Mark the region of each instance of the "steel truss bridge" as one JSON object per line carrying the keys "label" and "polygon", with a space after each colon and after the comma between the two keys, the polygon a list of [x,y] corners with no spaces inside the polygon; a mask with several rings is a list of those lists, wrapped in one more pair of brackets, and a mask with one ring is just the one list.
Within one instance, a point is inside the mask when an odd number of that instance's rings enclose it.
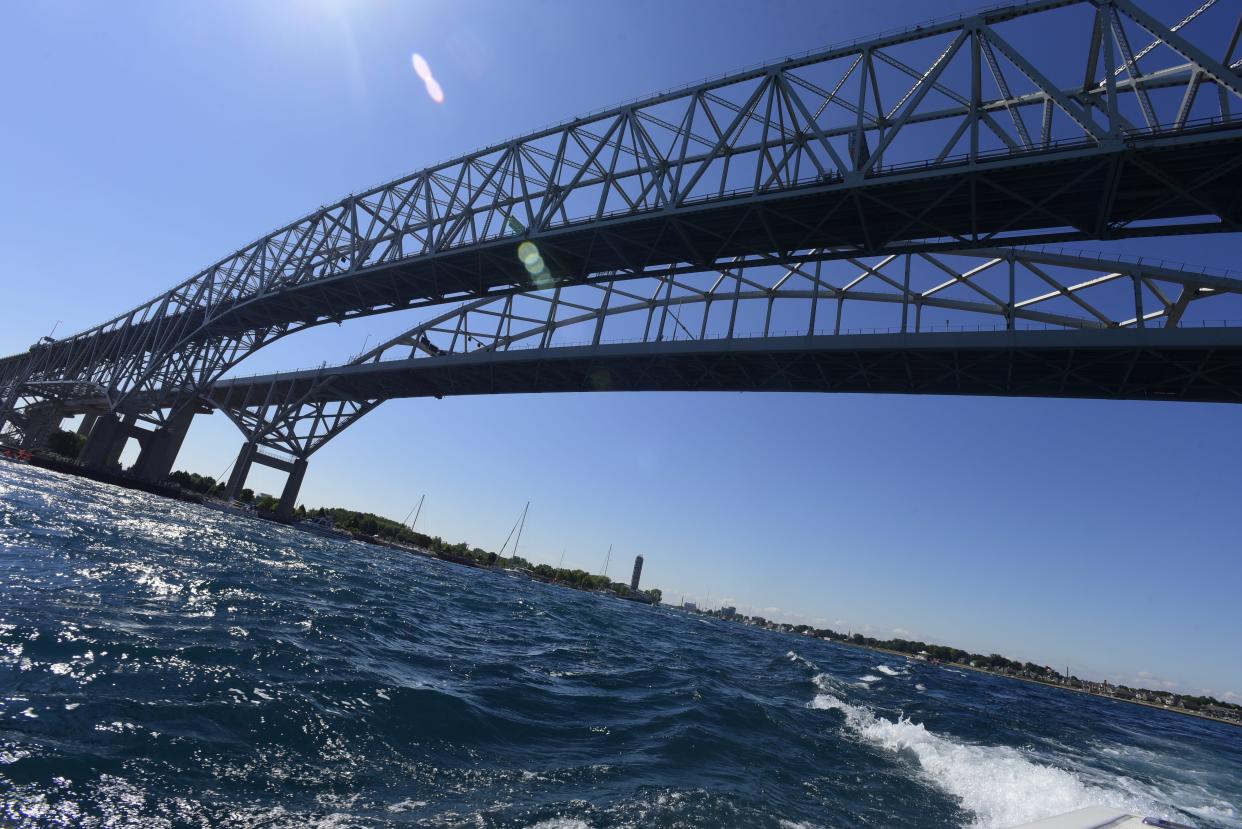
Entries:
{"label": "steel truss bridge", "polygon": [[[229,485],[237,492],[255,461],[290,471],[281,510],[291,510],[310,454],[390,397],[591,390],[768,390],[978,394],[1236,402],[1242,394],[1242,328],[1234,328],[1242,280],[1181,266],[1080,256],[1049,243],[1242,230],[1242,60],[1238,60],[1242,0],[1138,5],[1132,0],[1033,0],[800,56],[610,109],[478,151],[354,195],[271,232],[143,305],[94,328],[0,360],[0,441],[37,447],[67,414],[85,413],[82,464],[107,468],[133,437],[143,446],[133,473],[157,481],[167,476],[195,412],[223,409],[247,436]],[[265,345],[312,326],[392,312],[417,313],[421,320],[402,335],[344,365],[260,377],[224,379],[239,362]]]}

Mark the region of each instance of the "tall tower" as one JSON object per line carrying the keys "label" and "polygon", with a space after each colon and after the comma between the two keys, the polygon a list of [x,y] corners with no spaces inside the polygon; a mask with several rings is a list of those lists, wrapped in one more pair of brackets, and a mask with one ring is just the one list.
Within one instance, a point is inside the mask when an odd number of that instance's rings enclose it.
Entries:
{"label": "tall tower", "polygon": [[640,580],[643,564],[643,555],[638,555],[635,560],[630,586],[631,590],[638,591]]}

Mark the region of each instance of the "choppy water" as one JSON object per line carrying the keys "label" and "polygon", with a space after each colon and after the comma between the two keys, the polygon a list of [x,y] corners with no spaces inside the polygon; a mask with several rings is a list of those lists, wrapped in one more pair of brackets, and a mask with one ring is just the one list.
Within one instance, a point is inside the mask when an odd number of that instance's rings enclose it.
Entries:
{"label": "choppy water", "polygon": [[1133,706],[875,655],[870,652],[702,619],[339,541],[36,470],[0,465],[0,826],[268,827],[441,826],[571,829],[614,827],[1004,826],[1089,804],[1110,804],[1206,826],[1242,827],[1242,730]]}

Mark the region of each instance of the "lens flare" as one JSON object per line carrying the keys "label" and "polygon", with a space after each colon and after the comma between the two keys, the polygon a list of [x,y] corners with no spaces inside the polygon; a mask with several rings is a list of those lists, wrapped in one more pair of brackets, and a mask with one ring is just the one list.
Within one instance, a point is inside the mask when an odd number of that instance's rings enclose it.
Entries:
{"label": "lens flare", "polygon": [[440,83],[434,78],[429,65],[424,57],[415,52],[412,57],[413,68],[418,77],[423,81],[428,95],[437,104],[443,103],[445,96]]}
{"label": "lens flare", "polygon": [[529,268],[533,262],[542,260],[536,245],[529,241],[525,241],[520,244],[518,248],[518,255],[522,262]]}
{"label": "lens flare", "polygon": [[433,78],[428,62],[419,54],[415,53],[412,58],[413,67],[420,80],[427,81]]}
{"label": "lens flare", "polygon": [[551,286],[554,281],[536,245],[528,240],[519,244],[517,251],[518,257],[531,276],[533,284],[538,288],[545,288]]}
{"label": "lens flare", "polygon": [[434,78],[430,78],[425,81],[425,87],[432,100],[438,104],[443,103],[444,99],[444,93],[439,83]]}

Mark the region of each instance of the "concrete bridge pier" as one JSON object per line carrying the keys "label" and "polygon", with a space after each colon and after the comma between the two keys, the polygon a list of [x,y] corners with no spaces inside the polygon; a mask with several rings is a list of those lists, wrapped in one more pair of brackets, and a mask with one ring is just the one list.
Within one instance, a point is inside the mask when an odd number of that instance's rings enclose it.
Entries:
{"label": "concrete bridge pier", "polygon": [[98,413],[86,413],[83,416],[76,433],[85,437],[89,436],[100,416]]}
{"label": "concrete bridge pier", "polygon": [[285,472],[288,476],[279,500],[276,513],[280,518],[288,518],[292,515],[309,462],[303,458],[287,460],[259,453],[256,443],[247,442],[240,450],[232,471],[226,490],[226,498],[230,500],[237,499],[244,487],[252,465],[256,463]]}
{"label": "concrete bridge pier", "polygon": [[136,476],[145,481],[156,483],[163,482],[169,475],[194,417],[195,411],[193,407],[188,407],[174,414],[164,426],[147,435],[141,452],[132,471]]}
{"label": "concrete bridge pier", "polygon": [[115,443],[118,447],[115,455],[119,458],[125,444],[124,439],[119,439],[123,429],[120,425],[120,415],[107,414],[98,416],[91,427],[91,431],[78,454],[78,464],[96,469],[104,469],[108,464],[108,456],[113,454],[112,448]]}
{"label": "concrete bridge pier", "polygon": [[234,463],[224,495],[226,500],[231,501],[238,499],[244,486],[256,453],[256,445],[248,440],[242,447]]}
{"label": "concrete bridge pier", "polygon": [[130,435],[130,430],[137,417],[131,415],[123,419],[119,414],[111,413],[98,416],[78,456],[78,462],[91,469],[106,470],[118,465],[120,456]]}
{"label": "concrete bridge pier", "polygon": [[304,477],[308,466],[308,460],[299,458],[294,460],[290,466],[287,479],[278,503],[277,514],[283,518],[290,518],[293,513]]}

